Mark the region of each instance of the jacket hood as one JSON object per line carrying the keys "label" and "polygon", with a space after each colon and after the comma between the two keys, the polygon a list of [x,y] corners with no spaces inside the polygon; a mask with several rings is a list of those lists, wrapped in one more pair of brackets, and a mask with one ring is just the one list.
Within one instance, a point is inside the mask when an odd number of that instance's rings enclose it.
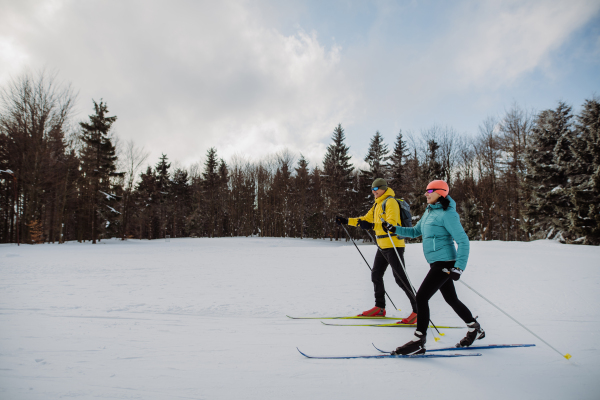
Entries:
{"label": "jacket hood", "polygon": [[388,188],[379,198],[375,199],[375,202],[379,204],[383,202],[387,197],[395,197],[395,193],[392,189],[388,187]]}

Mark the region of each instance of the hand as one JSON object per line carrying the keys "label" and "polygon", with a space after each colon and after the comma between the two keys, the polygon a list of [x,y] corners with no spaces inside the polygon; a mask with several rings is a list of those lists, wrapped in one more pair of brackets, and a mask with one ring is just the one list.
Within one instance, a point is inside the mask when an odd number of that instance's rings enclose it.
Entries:
{"label": "hand", "polygon": [[373,229],[374,225],[375,224],[366,221],[360,220],[358,220],[358,225],[361,229],[366,230]]}
{"label": "hand", "polygon": [[397,228],[388,222],[382,222],[382,229],[386,232],[395,233],[396,229]]}
{"label": "hand", "polygon": [[461,275],[463,272],[464,271],[460,269],[454,267],[449,270],[446,268],[442,269],[442,271],[448,273],[453,281],[457,281],[460,279]]}
{"label": "hand", "polygon": [[348,224],[348,218],[347,218],[340,216],[336,216],[335,219],[336,224],[341,225],[343,224],[346,225]]}

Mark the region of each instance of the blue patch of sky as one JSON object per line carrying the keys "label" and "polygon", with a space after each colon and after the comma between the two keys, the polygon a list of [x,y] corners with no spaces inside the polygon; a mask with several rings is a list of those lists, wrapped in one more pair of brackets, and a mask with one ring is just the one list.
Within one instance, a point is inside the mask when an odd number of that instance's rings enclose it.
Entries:
{"label": "blue patch of sky", "polygon": [[[340,121],[346,130],[347,143],[359,158],[366,154],[370,139],[379,130],[391,148],[400,129],[417,133],[434,125],[449,126],[466,135],[476,135],[479,126],[487,116],[500,117],[515,104],[525,109],[538,111],[556,107],[558,101],[565,101],[577,111],[584,100],[600,93],[600,13],[573,34],[563,45],[549,54],[545,63],[523,74],[512,83],[495,88],[485,87],[470,87],[434,99],[430,108],[415,115],[404,115],[393,110],[385,110],[361,117],[351,124]],[[420,56],[441,36],[449,32],[463,12],[471,15],[481,6],[476,2],[457,3],[432,1],[378,2],[350,1],[323,1],[310,0],[294,3],[283,2],[272,7],[280,8],[278,28],[284,35],[294,35],[301,29],[309,33],[315,32],[319,41],[328,50],[335,46],[341,47],[342,63],[346,56],[354,58],[364,51],[365,62],[380,67],[382,74],[366,78],[367,94],[392,98],[402,94],[390,92],[390,80],[394,79],[394,69],[401,71],[402,65],[394,65]]]}

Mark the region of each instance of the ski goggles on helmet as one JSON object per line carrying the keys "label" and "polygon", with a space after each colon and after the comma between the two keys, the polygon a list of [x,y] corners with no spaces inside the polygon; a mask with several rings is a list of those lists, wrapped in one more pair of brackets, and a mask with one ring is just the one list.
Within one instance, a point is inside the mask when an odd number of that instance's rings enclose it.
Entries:
{"label": "ski goggles on helmet", "polygon": [[372,191],[376,191],[380,189],[380,187],[374,187],[373,186]]}
{"label": "ski goggles on helmet", "polygon": [[428,193],[432,193],[436,191],[437,190],[447,191],[444,189],[438,189],[432,188],[434,189],[427,189],[426,192]]}

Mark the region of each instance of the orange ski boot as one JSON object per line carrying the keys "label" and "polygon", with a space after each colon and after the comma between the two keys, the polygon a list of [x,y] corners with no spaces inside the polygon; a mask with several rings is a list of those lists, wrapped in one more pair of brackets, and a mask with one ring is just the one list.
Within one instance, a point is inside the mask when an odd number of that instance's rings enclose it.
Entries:
{"label": "orange ski boot", "polygon": [[400,321],[395,324],[410,324],[412,325],[417,323],[417,314],[413,312],[412,312],[410,316],[406,318],[404,318]]}
{"label": "orange ski boot", "polygon": [[365,311],[357,316],[361,317],[385,317],[387,311],[383,308],[377,307],[373,307],[372,309]]}

